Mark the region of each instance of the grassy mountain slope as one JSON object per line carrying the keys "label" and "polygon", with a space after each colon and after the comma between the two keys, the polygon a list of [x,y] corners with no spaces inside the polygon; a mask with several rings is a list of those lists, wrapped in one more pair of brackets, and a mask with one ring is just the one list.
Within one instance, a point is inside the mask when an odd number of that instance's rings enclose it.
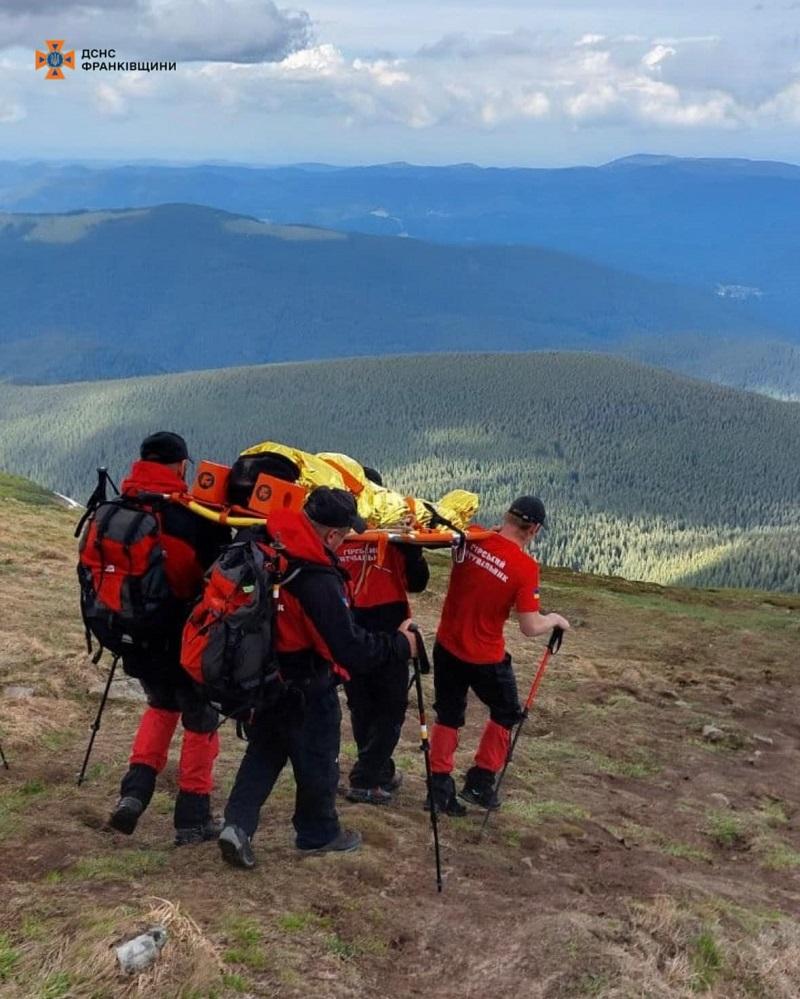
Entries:
{"label": "grassy mountain slope", "polygon": [[760,393],[779,399],[800,401],[800,347],[787,343],[756,338],[711,338],[695,334],[657,338],[637,337],[615,347],[611,352],[642,362],[713,382]]}
{"label": "grassy mountain slope", "polygon": [[[168,205],[150,209],[58,215],[0,215],[0,288],[5,306],[0,314],[0,376],[18,380],[87,378],[216,367],[272,361],[445,350],[517,350],[549,348],[609,348],[630,335],[661,339],[680,333],[701,333],[704,338],[748,336],[760,341],[769,331],[746,316],[740,303],[721,299],[710,292],[661,284],[559,253],[527,247],[457,247],[303,227],[276,226],[198,206]],[[42,278],[46,274],[47,299],[42,301]]]}
{"label": "grassy mountain slope", "polygon": [[[426,994],[462,999],[516,994],[537,999],[627,999],[632,996],[795,999],[800,979],[798,781],[796,648],[800,634],[800,605],[795,597],[664,589],[549,570],[542,581],[547,600],[577,625],[550,666],[508,776],[505,801],[481,843],[476,840],[481,813],[441,823],[445,892],[437,896],[416,722],[410,711],[397,757],[406,779],[395,803],[385,810],[341,803],[342,822],[361,831],[366,844],[357,855],[298,859],[290,842],[293,781],[284,773],[265,811],[256,842],[259,865],[252,873],[234,872],[221,864],[214,843],[181,851],[170,847],[175,754],[133,839],[105,830],[141,707],[126,680],[115,681],[85,786],[73,786],[108,664],[90,664],[76,612],[74,513],[5,499],[0,524],[3,613],[0,643],[0,736],[12,769],[0,772],[0,991],[5,999],[102,996],[106,999],[234,999],[237,995],[283,999],[399,999]],[[166,922],[170,938],[156,967],[140,979],[119,978],[111,946],[159,920]],[[448,566],[435,560],[431,589],[416,600],[415,615],[428,636],[436,627]],[[215,804],[221,807],[244,748],[229,726],[224,727]],[[529,683],[543,643],[524,642],[510,630],[508,637],[523,688]],[[485,714],[473,701],[457,759],[459,772],[468,766]],[[345,712],[341,766],[346,772],[354,753]],[[701,731],[710,723],[722,730],[720,742],[705,741]],[[31,696],[9,696],[9,687],[31,687]]]}
{"label": "grassy mountain slope", "polygon": [[387,481],[410,493],[434,498],[453,486],[474,489],[482,498],[481,519],[492,521],[516,493],[534,491],[543,496],[551,517],[539,550],[549,563],[661,582],[799,589],[800,406],[709,385],[609,357],[542,353],[525,355],[451,355],[279,365],[92,384],[40,387],[0,386],[0,466],[33,477],[67,495],[87,496],[95,466],[102,464],[121,476],[144,435],[159,426],[184,432],[195,455],[229,463],[243,447],[269,438],[312,450],[340,450],[382,469]]}
{"label": "grassy mountain slope", "polygon": [[53,493],[23,477],[0,472],[0,501],[15,500],[31,506],[41,505],[46,506],[57,505],[57,500]]}
{"label": "grassy mountain slope", "polygon": [[795,220],[800,214],[800,168],[788,164],[734,160],[638,156],[597,167],[557,169],[481,169],[469,164],[446,167],[417,167],[406,164],[320,170],[301,166],[257,169],[223,165],[90,167],[44,164],[0,164],[0,207],[10,211],[58,212],[80,209],[139,207],[174,201],[189,201],[280,222],[301,223],[395,237],[402,232],[418,239],[465,244],[530,244],[574,254],[658,280],[693,285],[713,294],[718,285],[742,285],[762,292],[747,303],[766,324],[783,326],[796,338],[800,329],[800,287],[796,279],[800,248]]}

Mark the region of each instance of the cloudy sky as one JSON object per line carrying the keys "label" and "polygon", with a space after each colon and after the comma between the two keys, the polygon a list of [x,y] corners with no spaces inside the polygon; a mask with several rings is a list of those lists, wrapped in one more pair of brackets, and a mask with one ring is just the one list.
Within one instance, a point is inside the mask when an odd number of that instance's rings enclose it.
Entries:
{"label": "cloudy sky", "polygon": [[[486,165],[563,165],[600,162],[637,152],[739,156],[800,161],[800,0],[605,0],[557,0],[545,5],[522,0],[315,0],[291,9],[268,0],[2,0],[0,7],[0,158],[219,160],[256,163],[298,162],[365,163],[404,160],[420,163],[474,162]],[[114,48],[119,60],[177,60],[178,71],[163,73],[65,71],[66,81],[46,81],[34,68],[33,50],[52,38],[65,39],[65,49]]]}

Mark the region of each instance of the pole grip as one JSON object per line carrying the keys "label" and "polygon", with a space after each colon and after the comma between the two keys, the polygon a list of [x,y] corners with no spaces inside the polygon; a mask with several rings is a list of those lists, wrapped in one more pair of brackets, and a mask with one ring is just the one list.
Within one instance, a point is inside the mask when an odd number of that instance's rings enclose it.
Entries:
{"label": "pole grip", "polygon": [[552,631],[548,642],[547,647],[551,655],[557,653],[561,646],[564,634],[564,630],[560,627],[556,626]]}
{"label": "pole grip", "polygon": [[431,670],[430,662],[424,642],[422,634],[420,630],[416,624],[412,623],[408,629],[415,634],[417,645],[417,654],[415,658],[419,664],[419,670],[422,675],[430,674]]}

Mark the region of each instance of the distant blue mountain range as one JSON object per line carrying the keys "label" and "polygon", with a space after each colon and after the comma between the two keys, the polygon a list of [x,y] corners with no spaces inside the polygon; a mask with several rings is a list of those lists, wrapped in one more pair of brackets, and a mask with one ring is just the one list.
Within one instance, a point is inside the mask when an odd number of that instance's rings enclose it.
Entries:
{"label": "distant blue mountain range", "polygon": [[[283,361],[426,352],[580,350],[620,353],[717,380],[787,395],[800,394],[800,350],[779,344],[778,364],[766,369],[767,340],[779,337],[751,315],[746,301],[696,288],[651,280],[556,251],[524,246],[458,246],[302,226],[275,225],[199,205],[165,205],[157,207],[58,214],[0,214],[0,378],[32,382],[93,379]],[[702,366],[713,359],[711,372]]]}
{"label": "distant blue mountain range", "polygon": [[280,223],[298,223],[382,236],[406,236],[439,243],[525,245],[558,250],[652,279],[690,286],[706,294],[734,300],[753,318],[780,331],[781,337],[800,341],[800,225],[800,167],[782,163],[721,159],[687,159],[639,154],[598,167],[555,169],[483,169],[470,164],[432,168],[405,164],[344,168],[315,164],[260,169],[221,164],[178,167],[149,164],[111,167],[34,163],[0,163],[0,208],[12,212],[57,212],[190,202]]}

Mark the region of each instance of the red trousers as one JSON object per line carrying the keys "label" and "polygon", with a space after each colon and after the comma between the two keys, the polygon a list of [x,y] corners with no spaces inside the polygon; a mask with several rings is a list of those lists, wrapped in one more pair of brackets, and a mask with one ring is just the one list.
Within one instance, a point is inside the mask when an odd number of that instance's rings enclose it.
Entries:
{"label": "red trousers", "polygon": [[[486,724],[474,759],[475,765],[496,774],[501,770],[505,762],[510,742],[510,730],[490,719]],[[433,725],[431,736],[431,768],[433,773],[449,774],[453,771],[455,753],[459,739],[458,729],[437,723]]]}
{"label": "red trousers", "polygon": [[[210,732],[192,731],[184,726],[183,738],[179,763],[179,789],[198,794],[210,794],[213,788],[213,766],[219,751],[219,737],[216,729]],[[181,712],[149,706],[144,712],[135,737],[129,762],[133,764],[143,764],[153,768],[157,773],[162,771],[166,765],[169,749]]]}
{"label": "red trousers", "polygon": [[484,664],[473,664],[460,660],[437,641],[433,653],[436,723],[433,727],[431,738],[431,768],[434,773],[449,774],[453,769],[455,751],[458,745],[458,730],[465,725],[467,698],[470,690],[489,708],[490,718],[484,728],[474,760],[476,766],[493,773],[499,772],[505,763],[510,743],[511,730],[522,715],[511,658],[508,654],[500,663]]}

